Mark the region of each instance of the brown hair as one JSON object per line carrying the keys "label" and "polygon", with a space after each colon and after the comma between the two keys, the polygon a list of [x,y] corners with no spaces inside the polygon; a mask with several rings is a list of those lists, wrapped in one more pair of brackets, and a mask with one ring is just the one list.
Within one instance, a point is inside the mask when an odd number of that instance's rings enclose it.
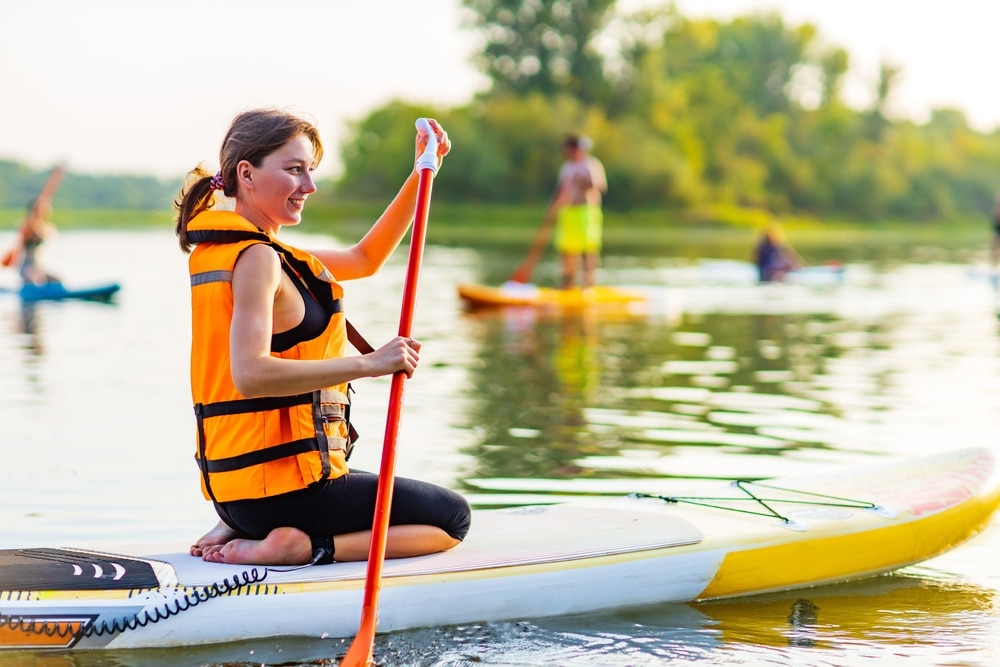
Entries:
{"label": "brown hair", "polygon": [[[319,163],[323,155],[323,149],[318,130],[314,123],[287,111],[276,109],[257,109],[240,113],[232,121],[220,149],[220,171],[223,184],[223,194],[233,198],[237,193],[237,166],[243,159],[258,168],[264,159],[296,136],[303,135],[312,143],[314,157],[313,168]],[[212,175],[200,164],[189,172],[186,182],[174,204],[178,212],[176,219],[176,231],[182,252],[190,252],[192,245],[187,237],[187,222],[199,213],[210,208],[215,204],[214,191],[211,186]]]}
{"label": "brown hair", "polygon": [[580,132],[571,132],[564,137],[562,144],[563,148],[568,148],[575,149],[579,148],[585,151],[589,151],[591,149],[592,145],[590,138]]}

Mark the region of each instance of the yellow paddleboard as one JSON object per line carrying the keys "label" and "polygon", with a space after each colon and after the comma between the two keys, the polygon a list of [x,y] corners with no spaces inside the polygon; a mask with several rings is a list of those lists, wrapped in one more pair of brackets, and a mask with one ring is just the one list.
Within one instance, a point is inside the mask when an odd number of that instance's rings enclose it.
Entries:
{"label": "yellow paddleboard", "polygon": [[625,304],[646,301],[648,296],[639,291],[601,285],[585,288],[556,289],[521,283],[508,282],[499,287],[473,284],[463,284],[458,287],[459,295],[468,306],[475,308],[510,306],[526,306],[568,308],[579,308],[604,304]]}

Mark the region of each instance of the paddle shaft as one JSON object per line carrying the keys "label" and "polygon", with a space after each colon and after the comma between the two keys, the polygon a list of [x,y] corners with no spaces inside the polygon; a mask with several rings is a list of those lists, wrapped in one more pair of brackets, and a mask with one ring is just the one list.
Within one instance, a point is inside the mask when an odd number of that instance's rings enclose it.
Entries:
{"label": "paddle shaft", "polygon": [[549,212],[544,219],[538,231],[526,257],[522,263],[515,271],[510,278],[511,282],[526,283],[530,282],[533,273],[544,252],[554,227],[555,217]]}
{"label": "paddle shaft", "polygon": [[[372,665],[381,578],[385,556],[395,472],[396,444],[403,401],[406,372],[398,371],[392,378],[370,546],[360,628],[341,664],[342,667]],[[417,163],[419,177],[414,221],[412,230],[407,270],[404,286],[398,336],[411,337],[417,287],[425,242],[429,205],[433,180],[437,167],[437,139],[427,120],[419,119],[416,127],[428,133],[428,144]]]}

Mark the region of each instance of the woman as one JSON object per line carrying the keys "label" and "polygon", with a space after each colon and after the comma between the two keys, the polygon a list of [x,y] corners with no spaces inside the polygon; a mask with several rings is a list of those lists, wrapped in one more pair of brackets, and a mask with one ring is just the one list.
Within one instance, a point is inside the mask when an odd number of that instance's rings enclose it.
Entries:
{"label": "woman", "polygon": [[38,256],[41,245],[55,235],[57,228],[47,219],[51,213],[51,204],[47,198],[41,197],[28,203],[26,217],[19,231],[19,245],[5,255],[2,262],[5,267],[17,261],[19,265],[19,275],[25,285],[37,285],[55,282],[59,282],[59,278],[45,270],[38,261]]}
{"label": "woman", "polygon": [[[214,177],[196,167],[178,203],[177,232],[182,250],[190,253],[193,335],[191,365],[192,390],[198,427],[198,459],[205,498],[212,500],[222,521],[193,545],[190,553],[211,562],[282,565],[367,559],[377,488],[377,475],[349,470],[346,463],[353,439],[349,418],[349,381],[416,370],[421,344],[403,336],[363,355],[346,356],[347,325],[340,300],[343,291],[338,281],[366,277],[378,270],[400,243],[414,217],[418,178],[414,171],[372,229],[353,247],[308,253],[278,241],[280,228],[299,223],[307,197],[317,190],[311,174],[324,153],[317,130],[310,122],[281,110],[263,109],[241,113],[233,120],[220,151],[221,170]],[[470,524],[469,505],[459,494],[434,485],[398,477],[395,481],[385,557],[407,557],[450,549],[464,539]],[[438,160],[451,150],[447,135],[436,122],[430,121],[439,141]],[[235,200],[234,211],[213,210],[217,189]],[[417,156],[427,144],[427,137],[417,134]]]}

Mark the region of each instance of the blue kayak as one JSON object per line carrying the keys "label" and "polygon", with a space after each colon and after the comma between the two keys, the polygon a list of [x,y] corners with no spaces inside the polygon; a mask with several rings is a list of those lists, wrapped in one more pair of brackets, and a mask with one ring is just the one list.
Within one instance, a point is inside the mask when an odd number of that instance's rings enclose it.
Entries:
{"label": "blue kayak", "polygon": [[67,300],[72,299],[98,301],[110,301],[115,293],[121,289],[121,285],[116,282],[81,288],[70,288],[59,282],[40,284],[24,284],[17,290],[20,297],[23,301],[32,301]]}

